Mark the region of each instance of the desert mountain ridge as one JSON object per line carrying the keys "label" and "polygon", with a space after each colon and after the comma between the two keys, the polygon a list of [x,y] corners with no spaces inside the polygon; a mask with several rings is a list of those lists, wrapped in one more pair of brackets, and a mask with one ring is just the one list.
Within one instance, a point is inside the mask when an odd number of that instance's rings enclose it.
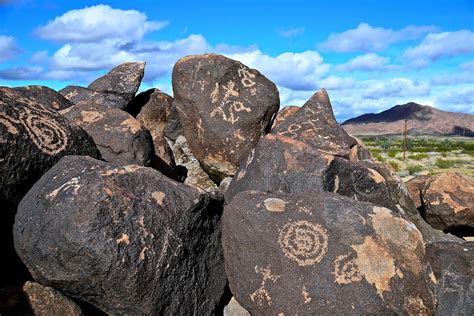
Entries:
{"label": "desert mountain ridge", "polygon": [[405,119],[407,122],[407,129],[409,134],[435,135],[457,135],[474,137],[474,115],[450,112],[440,110],[427,105],[422,105],[412,102],[395,106],[389,109],[376,114],[372,113],[366,114],[344,121],[341,125],[349,134],[358,135],[380,135],[401,134]]}

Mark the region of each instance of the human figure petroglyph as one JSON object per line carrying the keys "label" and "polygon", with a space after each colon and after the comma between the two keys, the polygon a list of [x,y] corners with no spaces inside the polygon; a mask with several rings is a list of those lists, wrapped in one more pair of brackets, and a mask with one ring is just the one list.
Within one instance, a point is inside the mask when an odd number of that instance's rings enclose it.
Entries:
{"label": "human figure petroglyph", "polygon": [[251,87],[255,85],[255,81],[251,80],[255,78],[255,74],[253,74],[247,69],[243,67],[242,67],[238,69],[238,73],[239,77],[242,77],[241,82],[245,88]]}
{"label": "human figure petroglyph", "polygon": [[325,257],[328,246],[328,233],[323,227],[305,220],[299,220],[297,221],[291,221],[285,224],[279,233],[278,242],[283,253],[286,257],[298,263],[298,265],[303,266],[313,265],[320,262]]}
{"label": "human figure petroglyph", "polygon": [[245,106],[242,102],[238,101],[234,101],[229,108],[229,114],[227,115],[224,110],[222,105],[217,107],[210,113],[210,117],[215,117],[216,114],[219,113],[224,121],[230,122],[231,124],[235,124],[239,119],[238,115],[237,117],[235,112],[239,112],[243,111],[247,112],[251,112],[251,108]]}
{"label": "human figure petroglyph", "polygon": [[274,284],[281,276],[279,275],[273,275],[271,270],[269,266],[265,268],[260,268],[257,266],[255,266],[255,272],[262,275],[262,282],[260,287],[250,295],[250,299],[254,302],[261,306],[265,304],[271,307],[272,299],[266,288],[266,284],[267,280],[273,281]]}
{"label": "human figure petroglyph", "polygon": [[349,253],[349,254],[339,256],[335,258],[334,265],[335,269],[333,273],[335,276],[335,281],[339,284],[348,284],[361,281],[362,280],[362,276],[356,263],[355,259],[353,255]]}

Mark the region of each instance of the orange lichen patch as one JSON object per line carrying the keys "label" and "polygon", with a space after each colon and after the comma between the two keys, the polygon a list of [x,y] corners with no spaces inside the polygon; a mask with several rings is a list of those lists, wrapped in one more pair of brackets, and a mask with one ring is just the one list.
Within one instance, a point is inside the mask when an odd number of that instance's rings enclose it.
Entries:
{"label": "orange lichen patch", "polygon": [[165,193],[163,192],[153,192],[151,195],[154,200],[155,200],[157,204],[162,205],[165,197]]}
{"label": "orange lichen patch", "polygon": [[369,177],[373,179],[376,183],[384,183],[385,181],[385,180],[382,175],[378,172],[370,168],[368,168],[369,172],[370,172]]}
{"label": "orange lichen patch", "polygon": [[[407,270],[417,275],[423,270],[423,265],[420,256],[424,254],[424,245],[422,235],[414,225],[403,218],[393,216],[391,211],[382,207],[373,207],[374,214],[370,215],[374,229],[381,241],[385,244],[388,249],[397,249],[397,258],[400,265]],[[416,251],[418,250],[422,253]]]}
{"label": "orange lichen patch", "polygon": [[[460,212],[469,211],[474,203],[474,186],[471,181],[470,181],[464,177],[453,172],[449,172],[440,176],[430,184],[425,195],[433,195],[435,196],[441,194],[442,200],[437,203],[444,203],[450,206],[456,214]],[[458,199],[453,199],[454,195]],[[440,205],[438,204],[430,203],[434,205]]]}
{"label": "orange lichen patch", "polygon": [[292,154],[286,150],[284,152],[284,158],[287,164],[286,168],[288,169],[286,170],[303,171],[304,169],[304,168]]}
{"label": "orange lichen patch", "polygon": [[127,119],[121,123],[121,126],[125,126],[127,128],[134,134],[139,131],[142,130],[142,126],[136,119],[132,118],[129,118]]}
{"label": "orange lichen patch", "polygon": [[116,240],[117,244],[124,243],[128,245],[129,243],[129,236],[126,234],[122,233],[122,236],[118,239]]}
{"label": "orange lichen patch", "polygon": [[357,253],[357,258],[355,259],[355,263],[358,267],[360,272],[367,282],[375,286],[378,294],[383,298],[383,292],[391,290],[390,285],[391,280],[396,273],[395,268],[394,259],[383,244],[373,237],[365,237],[364,243],[360,245],[353,245],[352,247]]}
{"label": "orange lichen patch", "polygon": [[88,123],[92,123],[96,122],[104,117],[104,114],[96,111],[81,111],[81,121],[84,122]]}
{"label": "orange lichen patch", "polygon": [[265,208],[270,212],[275,212],[280,213],[285,211],[285,207],[286,203],[284,200],[277,198],[268,198],[264,200],[264,202]]}

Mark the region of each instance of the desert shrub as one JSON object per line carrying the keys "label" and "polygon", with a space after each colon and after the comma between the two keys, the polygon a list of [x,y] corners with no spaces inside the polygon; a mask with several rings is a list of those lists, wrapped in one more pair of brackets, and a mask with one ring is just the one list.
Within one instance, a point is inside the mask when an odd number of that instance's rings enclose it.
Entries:
{"label": "desert shrub", "polygon": [[389,151],[388,149],[387,155],[392,158],[396,156],[398,152],[398,150],[394,149],[390,149]]}
{"label": "desert shrub", "polygon": [[451,160],[447,159],[438,158],[435,163],[436,166],[441,169],[445,169],[453,167],[457,163],[455,160]]}
{"label": "desert shrub", "polygon": [[419,154],[415,154],[409,155],[409,157],[407,158],[414,160],[419,160],[423,159],[428,158],[428,154],[424,153],[417,153]]}
{"label": "desert shrub", "polygon": [[423,169],[422,166],[415,164],[411,164],[407,166],[407,168],[409,175],[411,175],[416,174],[416,173],[421,171]]}
{"label": "desert shrub", "polygon": [[377,148],[372,148],[371,150],[370,148],[370,153],[373,155],[377,155],[381,153],[382,152],[381,149]]}
{"label": "desert shrub", "polygon": [[410,150],[413,152],[420,152],[425,153],[430,151],[430,148],[426,147],[414,147]]}
{"label": "desert shrub", "polygon": [[389,164],[393,169],[394,170],[398,172],[400,169],[400,165],[395,161],[390,161],[388,162]]}
{"label": "desert shrub", "polygon": [[441,155],[442,157],[446,158],[448,154],[446,153],[448,152],[442,152]]}
{"label": "desert shrub", "polygon": [[386,159],[380,154],[377,154],[373,155],[373,158],[377,159],[379,162],[385,162]]}
{"label": "desert shrub", "polygon": [[384,151],[390,150],[388,149],[391,147],[392,143],[390,139],[384,139],[380,146]]}

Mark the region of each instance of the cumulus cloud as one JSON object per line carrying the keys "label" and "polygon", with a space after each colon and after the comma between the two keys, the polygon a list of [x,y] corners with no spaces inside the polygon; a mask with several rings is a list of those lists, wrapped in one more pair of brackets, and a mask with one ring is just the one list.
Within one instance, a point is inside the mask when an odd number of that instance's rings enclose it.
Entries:
{"label": "cumulus cloud", "polygon": [[441,92],[437,98],[437,102],[440,104],[441,108],[452,111],[457,111],[467,113],[474,114],[474,107],[472,106],[474,103],[474,89],[471,85],[470,87],[463,87],[459,89],[451,90],[453,89],[447,89]]}
{"label": "cumulus cloud", "polygon": [[352,72],[357,70],[366,71],[378,71],[386,68],[389,62],[389,58],[380,56],[376,54],[372,53],[366,53],[368,54],[361,55],[354,58],[344,64],[339,65],[335,66],[336,70],[343,71]]}
{"label": "cumulus cloud", "polygon": [[167,22],[153,21],[147,21],[147,17],[144,13],[134,10],[126,10],[114,9],[107,5],[98,5],[69,11],[44,25],[36,29],[35,34],[41,38],[51,40],[62,42],[96,42],[104,40],[123,43],[127,43],[139,40],[147,33],[158,30],[167,25]]}
{"label": "cumulus cloud", "polygon": [[19,49],[16,43],[16,41],[14,37],[0,35],[0,62],[3,62],[12,59],[16,55],[19,53]]}
{"label": "cumulus cloud", "polygon": [[31,80],[40,79],[42,75],[44,69],[42,67],[36,66],[30,67],[26,66],[24,67],[13,67],[5,69],[1,69],[0,72],[0,77],[1,79],[12,80]]}
{"label": "cumulus cloud", "polygon": [[282,37],[287,38],[295,37],[296,36],[304,33],[305,29],[304,27],[298,27],[296,28],[291,28],[286,30],[282,30],[277,33]]}
{"label": "cumulus cloud", "polygon": [[406,78],[389,78],[391,79],[377,80],[368,80],[364,82],[365,87],[362,94],[365,98],[372,99],[378,99],[386,97],[396,97],[421,96],[425,96],[429,94],[430,90],[430,85],[427,83],[414,80]]}
{"label": "cumulus cloud", "polygon": [[429,32],[437,31],[437,28],[433,26],[409,26],[397,31],[380,27],[373,27],[366,23],[360,23],[355,29],[351,29],[341,33],[333,33],[329,36],[328,40],[320,44],[320,47],[326,50],[341,52],[354,52],[358,51],[365,52],[374,52],[383,50],[391,44],[398,42],[417,39]]}
{"label": "cumulus cloud", "polygon": [[461,31],[452,32],[432,33],[428,34],[418,46],[409,48],[404,52],[402,57],[415,67],[424,67],[438,59],[455,56],[469,54],[474,52],[474,32],[467,30],[459,30]]}

